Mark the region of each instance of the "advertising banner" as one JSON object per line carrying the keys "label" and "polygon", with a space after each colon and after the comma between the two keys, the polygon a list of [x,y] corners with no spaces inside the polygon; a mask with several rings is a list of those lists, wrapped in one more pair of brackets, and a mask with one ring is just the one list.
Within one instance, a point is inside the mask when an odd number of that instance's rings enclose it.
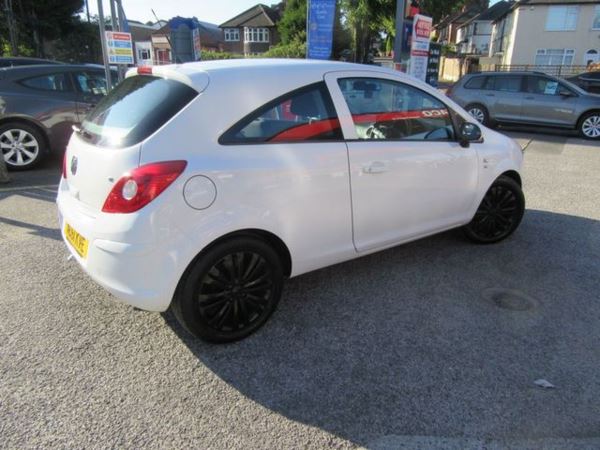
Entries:
{"label": "advertising banner", "polygon": [[199,28],[194,28],[192,32],[193,47],[194,53],[194,60],[196,61],[200,61],[201,59],[201,45],[200,32]]}
{"label": "advertising banner", "polygon": [[415,15],[413,23],[413,29],[411,43],[411,53],[409,74],[423,81],[426,81],[430,42],[430,38],[432,27],[432,18],[430,17],[419,15]]}
{"label": "advertising banner", "polygon": [[426,83],[434,87],[438,87],[438,78],[440,63],[442,45],[438,43],[431,43],[430,46],[429,57],[427,65],[427,70]]}
{"label": "advertising banner", "polygon": [[106,34],[107,51],[110,64],[119,64],[134,65],[134,58],[132,40],[131,34],[123,32],[115,32],[107,31]]}
{"label": "advertising banner", "polygon": [[330,59],[333,45],[333,32],[336,7],[336,0],[309,0],[308,5],[307,38],[307,58],[312,59]]}

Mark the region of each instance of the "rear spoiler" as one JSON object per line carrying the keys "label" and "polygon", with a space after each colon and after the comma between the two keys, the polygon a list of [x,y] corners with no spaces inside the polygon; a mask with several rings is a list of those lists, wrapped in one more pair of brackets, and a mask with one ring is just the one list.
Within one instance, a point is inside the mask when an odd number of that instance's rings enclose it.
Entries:
{"label": "rear spoiler", "polygon": [[165,65],[163,66],[142,66],[128,70],[125,77],[126,78],[139,75],[144,76],[155,76],[167,79],[172,79],[187,85],[200,93],[204,91],[210,82],[210,78],[207,72],[202,70],[194,69],[186,65]]}

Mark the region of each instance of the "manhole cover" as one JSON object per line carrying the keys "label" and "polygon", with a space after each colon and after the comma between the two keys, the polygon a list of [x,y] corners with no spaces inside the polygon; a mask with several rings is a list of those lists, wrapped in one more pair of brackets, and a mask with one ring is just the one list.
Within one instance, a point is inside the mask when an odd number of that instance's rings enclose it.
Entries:
{"label": "manhole cover", "polygon": [[500,308],[515,311],[527,311],[535,308],[538,303],[535,299],[520,291],[511,289],[495,288],[488,288],[483,291],[483,296]]}

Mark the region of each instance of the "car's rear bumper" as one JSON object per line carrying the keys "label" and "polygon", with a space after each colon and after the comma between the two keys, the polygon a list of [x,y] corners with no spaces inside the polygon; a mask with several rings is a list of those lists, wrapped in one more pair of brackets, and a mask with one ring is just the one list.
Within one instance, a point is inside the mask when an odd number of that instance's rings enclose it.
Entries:
{"label": "car's rear bumper", "polygon": [[[115,218],[114,228],[103,218],[90,216],[69,193],[62,182],[57,200],[61,233],[69,252],[91,278],[121,301],[141,309],[160,312],[168,309],[175,290],[178,277],[177,253],[168,242],[150,242],[130,244],[118,241],[122,224],[117,223],[120,218]],[[66,239],[65,228],[66,222],[89,242],[87,256],[82,257]]]}

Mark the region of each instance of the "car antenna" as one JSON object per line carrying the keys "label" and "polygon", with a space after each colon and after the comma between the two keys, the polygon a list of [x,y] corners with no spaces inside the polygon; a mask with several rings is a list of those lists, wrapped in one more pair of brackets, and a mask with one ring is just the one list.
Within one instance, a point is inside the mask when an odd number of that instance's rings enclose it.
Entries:
{"label": "car antenna", "polygon": [[[171,51],[175,60],[175,63],[178,63],[178,58],[175,49],[172,44],[169,35],[169,33],[168,32],[165,36],[169,45],[171,49]],[[154,10],[151,7],[151,12],[152,12],[157,22],[160,23],[160,21],[157,16]]]}

